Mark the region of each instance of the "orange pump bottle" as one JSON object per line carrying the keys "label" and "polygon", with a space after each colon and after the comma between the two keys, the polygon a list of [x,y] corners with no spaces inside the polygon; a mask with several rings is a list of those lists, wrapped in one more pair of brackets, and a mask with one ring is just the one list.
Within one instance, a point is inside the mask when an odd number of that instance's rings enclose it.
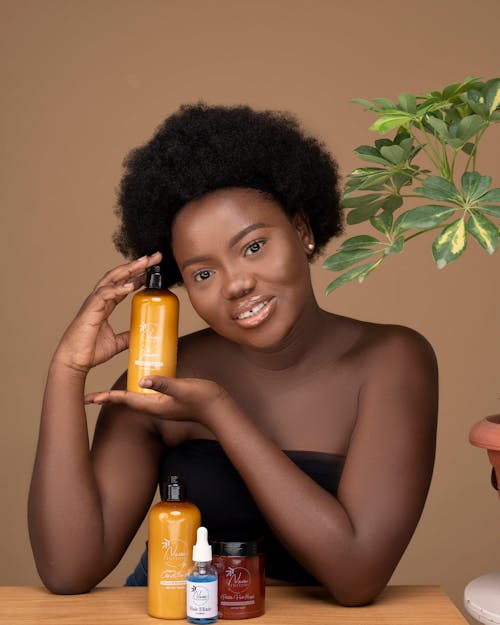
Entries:
{"label": "orange pump bottle", "polygon": [[139,387],[139,381],[143,376],[152,375],[159,375],[169,377],[176,377],[176,368],[178,329],[179,305],[176,295],[164,288],[159,264],[148,269],[147,276],[147,287],[134,295],[132,301],[127,382],[127,390],[142,393],[155,393],[155,390]]}
{"label": "orange pump bottle", "polygon": [[178,476],[169,476],[167,482],[161,485],[162,501],[153,506],[149,514],[148,551],[148,612],[152,617],[167,619],[186,619],[186,577],[192,567],[192,553],[201,519],[200,512],[196,505],[186,501],[184,488]]}

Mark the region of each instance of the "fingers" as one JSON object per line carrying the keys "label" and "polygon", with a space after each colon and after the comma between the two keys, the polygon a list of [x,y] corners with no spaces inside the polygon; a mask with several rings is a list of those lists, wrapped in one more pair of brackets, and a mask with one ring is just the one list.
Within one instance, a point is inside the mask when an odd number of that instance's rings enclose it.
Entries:
{"label": "fingers", "polygon": [[94,290],[111,285],[122,284],[126,282],[130,282],[135,284],[137,289],[144,281],[145,272],[148,267],[158,264],[161,260],[162,256],[160,252],[155,252],[154,254],[145,256],[130,262],[122,264],[107,272],[97,284]]}
{"label": "fingers", "polygon": [[116,335],[115,334],[116,350],[116,354],[121,352],[128,348],[129,344],[130,336],[130,331],[125,331]]}
{"label": "fingers", "polygon": [[154,390],[164,394],[174,394],[171,392],[169,392],[169,386],[172,392],[174,384],[172,384],[172,379],[161,376],[147,376],[149,377],[144,377],[139,381],[139,385],[144,388],[146,388]]}
{"label": "fingers", "polygon": [[131,409],[155,415],[160,415],[164,416],[166,411],[168,400],[166,396],[162,394],[144,394],[132,392],[124,390],[111,390],[87,394],[84,399],[84,404],[102,404],[106,403],[127,405]]}

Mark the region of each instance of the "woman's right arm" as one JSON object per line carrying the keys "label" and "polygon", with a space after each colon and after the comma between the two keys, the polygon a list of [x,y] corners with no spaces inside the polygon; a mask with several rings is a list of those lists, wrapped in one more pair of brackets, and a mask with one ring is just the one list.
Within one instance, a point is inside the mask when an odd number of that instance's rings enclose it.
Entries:
{"label": "woman's right arm", "polygon": [[[53,592],[64,594],[87,592],[103,579],[118,563],[145,515],[155,492],[159,459],[164,445],[150,417],[122,406],[107,406],[102,409],[96,429],[93,446],[90,451],[84,400],[84,390],[87,373],[92,367],[104,362],[128,346],[128,332],[115,335],[108,322],[108,317],[117,304],[143,283],[146,268],[158,262],[162,255],[157,254],[119,267],[109,272],[97,285],[63,336],[50,365],[42,409],[39,438],[29,497],[28,516],[30,536],[36,564],[43,583]],[[115,388],[124,388],[126,378],[122,375]]]}

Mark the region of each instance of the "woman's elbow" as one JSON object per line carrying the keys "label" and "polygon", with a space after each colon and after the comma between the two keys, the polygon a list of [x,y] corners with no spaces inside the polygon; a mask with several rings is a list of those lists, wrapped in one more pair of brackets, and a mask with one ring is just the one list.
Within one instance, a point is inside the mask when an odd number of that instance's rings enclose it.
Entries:
{"label": "woman's elbow", "polygon": [[100,579],[96,579],[93,575],[91,580],[90,576],[86,577],[82,575],[66,574],[62,571],[52,570],[50,571],[38,571],[42,582],[46,589],[51,593],[57,595],[70,595],[85,594],[91,591],[99,583]]}
{"label": "woman's elbow", "polygon": [[358,581],[354,584],[350,584],[343,587],[338,584],[333,583],[326,586],[329,593],[337,604],[346,607],[360,607],[365,606],[373,602],[386,587],[386,583],[364,583]]}

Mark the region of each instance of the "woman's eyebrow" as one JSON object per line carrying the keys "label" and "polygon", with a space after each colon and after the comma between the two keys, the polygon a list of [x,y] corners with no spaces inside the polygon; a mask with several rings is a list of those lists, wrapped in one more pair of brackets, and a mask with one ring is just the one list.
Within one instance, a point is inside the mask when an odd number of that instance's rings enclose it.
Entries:
{"label": "woman's eyebrow", "polygon": [[[249,233],[257,229],[265,227],[269,227],[271,225],[261,222],[257,222],[246,227],[233,236],[229,241],[228,247],[231,248]],[[209,256],[197,256],[188,259],[181,264],[181,270],[192,264],[198,264],[207,262],[211,259]]]}
{"label": "woman's eyebrow", "polygon": [[229,247],[233,247],[237,243],[245,236],[249,233],[256,229],[265,227],[269,227],[269,225],[261,222],[257,222],[248,226],[233,236],[229,241]]}

